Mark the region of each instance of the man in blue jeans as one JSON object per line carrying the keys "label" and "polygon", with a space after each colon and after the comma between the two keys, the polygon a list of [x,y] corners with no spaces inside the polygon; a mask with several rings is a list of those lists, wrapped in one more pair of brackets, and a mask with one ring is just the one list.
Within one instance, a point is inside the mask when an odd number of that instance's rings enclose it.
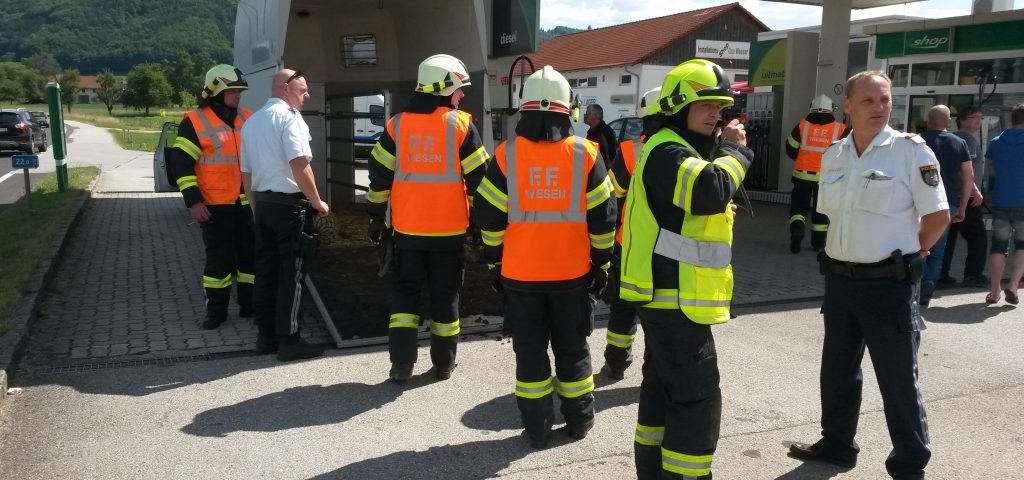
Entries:
{"label": "man in blue jeans", "polygon": [[1009,243],[1012,234],[1016,250],[1008,288],[1004,291],[1007,303],[1018,304],[1017,291],[1024,272],[1024,103],[1018,103],[1011,111],[1011,128],[1004,131],[991,141],[986,152],[989,186],[993,216],[993,229],[990,261],[991,289],[985,300],[989,303],[999,302],[1005,264],[1009,249]]}
{"label": "man in blue jeans", "polygon": [[[964,220],[967,206],[974,188],[974,177],[973,168],[967,146],[964,140],[946,131],[951,122],[950,109],[944,105],[936,105],[929,110],[927,120],[928,130],[921,135],[938,160],[940,174],[949,206],[957,209],[951,214],[951,223],[957,223]],[[924,277],[922,278],[919,302],[921,306],[928,306],[941,271],[945,245],[949,232],[949,227],[931,249],[926,261]]]}

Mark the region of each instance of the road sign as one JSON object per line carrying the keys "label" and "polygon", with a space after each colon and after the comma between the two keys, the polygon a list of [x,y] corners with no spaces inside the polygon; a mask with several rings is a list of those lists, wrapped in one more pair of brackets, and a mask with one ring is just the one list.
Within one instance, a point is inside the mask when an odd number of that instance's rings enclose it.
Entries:
{"label": "road sign", "polygon": [[12,164],[12,168],[17,169],[35,169],[39,167],[39,159],[38,155],[13,155],[11,158]]}

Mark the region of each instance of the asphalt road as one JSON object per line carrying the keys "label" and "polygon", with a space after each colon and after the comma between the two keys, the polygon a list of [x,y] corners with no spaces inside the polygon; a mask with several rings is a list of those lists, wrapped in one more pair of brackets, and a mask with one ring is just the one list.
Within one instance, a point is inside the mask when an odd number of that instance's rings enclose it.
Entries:
{"label": "asphalt road", "polygon": [[[12,169],[11,164],[11,156],[19,154],[19,152],[9,151],[0,151],[0,213],[25,195],[24,174],[22,169]],[[35,188],[36,184],[48,173],[55,170],[55,163],[52,146],[52,138],[49,127],[46,131],[48,148],[46,152],[39,153],[39,168],[30,170],[30,189]],[[73,143],[73,139],[75,127],[66,124],[66,130],[68,134],[67,143]]]}

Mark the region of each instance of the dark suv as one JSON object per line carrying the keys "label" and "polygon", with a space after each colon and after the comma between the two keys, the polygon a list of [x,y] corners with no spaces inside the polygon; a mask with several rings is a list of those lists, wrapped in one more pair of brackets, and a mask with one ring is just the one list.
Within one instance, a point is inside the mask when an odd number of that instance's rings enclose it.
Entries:
{"label": "dark suv", "polygon": [[0,150],[19,150],[27,154],[45,151],[47,147],[47,141],[43,128],[32,119],[28,111],[20,109],[0,109]]}
{"label": "dark suv", "polygon": [[38,111],[29,111],[31,118],[38,124],[42,127],[49,128],[49,119],[48,115],[44,112]]}

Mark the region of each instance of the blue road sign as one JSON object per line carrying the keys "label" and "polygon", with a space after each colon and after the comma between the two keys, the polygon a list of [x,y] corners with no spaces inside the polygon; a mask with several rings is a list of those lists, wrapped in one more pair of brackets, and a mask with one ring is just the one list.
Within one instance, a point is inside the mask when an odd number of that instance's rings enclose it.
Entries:
{"label": "blue road sign", "polygon": [[13,155],[11,158],[12,164],[12,168],[17,169],[35,169],[39,167],[39,159],[38,155]]}

